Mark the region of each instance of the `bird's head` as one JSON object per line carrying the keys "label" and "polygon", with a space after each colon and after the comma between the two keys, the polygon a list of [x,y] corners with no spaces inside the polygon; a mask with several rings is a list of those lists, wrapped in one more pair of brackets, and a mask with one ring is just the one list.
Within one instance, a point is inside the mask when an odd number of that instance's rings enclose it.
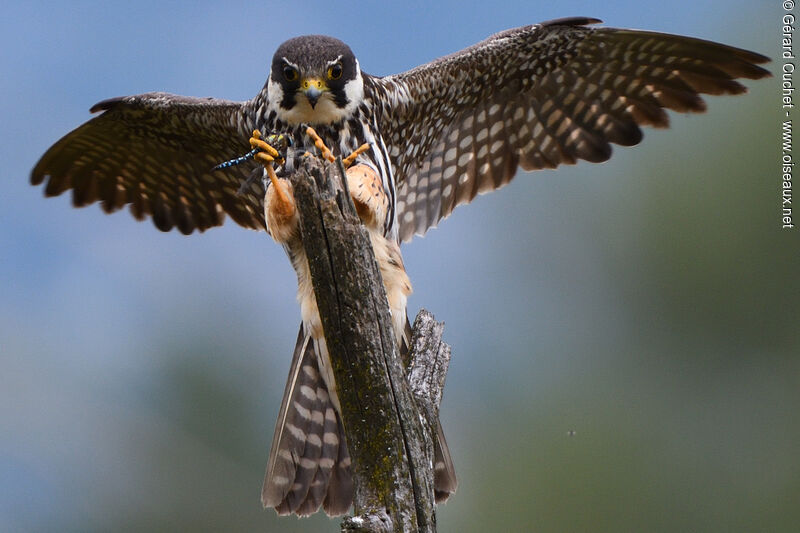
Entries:
{"label": "bird's head", "polygon": [[364,92],[363,80],[358,62],[350,48],[344,43],[334,38],[320,35],[312,35],[293,38],[283,43],[275,53],[267,86],[268,91],[269,107],[276,112],[278,118],[290,124],[304,123],[314,125],[330,124],[351,116],[362,101]]}

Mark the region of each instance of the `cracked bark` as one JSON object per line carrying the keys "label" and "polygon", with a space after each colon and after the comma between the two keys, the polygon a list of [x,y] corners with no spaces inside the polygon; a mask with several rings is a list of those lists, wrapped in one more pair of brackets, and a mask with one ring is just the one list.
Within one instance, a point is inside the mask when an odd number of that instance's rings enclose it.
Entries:
{"label": "cracked bark", "polygon": [[291,178],[300,218],[300,228],[342,409],[342,420],[352,462],[355,516],[346,518],[342,524],[342,532],[435,532],[432,435],[450,353],[449,348],[441,342],[441,326],[430,336],[432,316],[424,319],[426,335],[415,334],[420,349],[412,351],[409,362],[411,386],[406,378],[406,371],[397,351],[391,329],[391,317],[383,285],[367,231],[361,224],[350,197],[341,163],[329,164],[309,157],[304,159]]}

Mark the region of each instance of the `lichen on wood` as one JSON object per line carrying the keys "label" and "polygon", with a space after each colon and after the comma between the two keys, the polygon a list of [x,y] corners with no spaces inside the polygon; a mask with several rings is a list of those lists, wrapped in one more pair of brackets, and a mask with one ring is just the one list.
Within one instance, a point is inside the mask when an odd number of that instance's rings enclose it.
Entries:
{"label": "lichen on wood", "polygon": [[[435,532],[431,429],[437,420],[439,404],[447,363],[411,362],[411,368],[418,378],[410,387],[391,329],[391,317],[379,269],[375,260],[367,231],[361,224],[350,198],[341,162],[329,164],[308,156],[291,177],[300,218],[300,227],[342,411],[342,421],[352,462],[355,516],[346,518],[341,531]],[[433,364],[431,371],[423,371],[425,364]],[[449,346],[445,357],[449,361]]]}

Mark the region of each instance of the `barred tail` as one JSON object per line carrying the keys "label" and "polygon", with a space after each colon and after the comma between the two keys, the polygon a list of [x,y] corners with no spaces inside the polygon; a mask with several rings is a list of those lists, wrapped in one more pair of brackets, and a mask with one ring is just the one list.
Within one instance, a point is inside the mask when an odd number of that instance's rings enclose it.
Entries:
{"label": "barred tail", "polygon": [[[293,514],[306,516],[317,512],[321,506],[329,516],[337,516],[348,512],[353,500],[353,485],[351,463],[340,415],[335,407],[336,401],[331,396],[320,371],[316,344],[301,325],[277,422],[262,492],[262,502],[265,507],[273,507],[280,515]],[[457,485],[454,468],[441,426],[437,423],[437,437],[434,448],[434,479],[436,503],[444,502],[455,490]]]}
{"label": "barred tail", "polygon": [[274,507],[279,514],[295,513],[301,516],[313,514],[322,506],[328,515],[335,516],[343,514],[351,507],[353,494],[350,462],[340,417],[334,407],[319,370],[315,344],[301,326],[275,431],[262,493],[262,502],[265,507]]}

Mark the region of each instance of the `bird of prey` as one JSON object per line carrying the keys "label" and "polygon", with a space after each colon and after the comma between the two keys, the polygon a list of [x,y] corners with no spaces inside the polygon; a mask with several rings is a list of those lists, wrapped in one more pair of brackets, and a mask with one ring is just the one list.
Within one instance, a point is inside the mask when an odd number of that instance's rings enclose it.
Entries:
{"label": "bird of prey", "polygon": [[[566,18],[504,31],[466,49],[397,75],[378,77],[365,73],[348,45],[324,35],[299,37],[283,43],[275,52],[266,84],[252,100],[242,102],[151,93],[104,100],[90,109],[101,114],[65,136],[46,152],[32,172],[32,184],[46,183],[45,194],[52,197],[71,189],[75,207],[99,201],[107,213],[128,205],[136,219],[150,218],[164,232],[176,227],[186,235],[222,224],[226,214],[243,227],[268,230],[289,249],[296,244],[290,216],[270,223],[278,205],[290,205],[291,189],[268,186],[273,181],[246,180],[258,163],[253,161],[212,170],[219,162],[234,159],[254,130],[284,135],[302,146],[307,126],[312,126],[336,155],[347,155],[366,143],[370,147],[354,160],[366,175],[347,174],[377,192],[377,203],[364,212],[375,219],[371,233],[383,273],[393,269],[396,279],[384,285],[401,293],[395,318],[405,314],[405,274],[397,245],[434,226],[457,206],[508,183],[519,169],[534,170],[585,161],[600,162],[610,158],[613,144],[631,147],[642,140],[641,126],[667,127],[667,111],[700,112],[706,108],[700,94],[739,94],[747,91],[738,78],[759,79],[770,74],[758,65],[769,61],[765,56],[721,44],[670,34],[593,26],[601,21],[590,18]],[[314,308],[309,298],[276,433],[304,441],[285,446],[276,434],[263,493],[265,503],[283,512],[312,513],[322,505],[330,515],[346,512],[351,496],[346,442],[325,435],[340,435],[335,388],[327,371],[326,350],[314,332]],[[455,487],[448,465],[440,479],[443,497]],[[305,274],[294,259],[300,283],[301,304]],[[287,198],[273,204],[280,189]],[[439,455],[447,453],[442,439]]]}
{"label": "bird of prey", "polygon": [[[264,141],[257,129],[250,144],[263,151],[255,157],[265,164],[269,181],[264,202],[267,231],[285,250],[297,274],[302,322],[273,439],[261,501],[281,514],[295,513],[302,516],[315,512],[321,504],[329,515],[343,514],[351,506],[353,494],[351,462],[340,415],[341,411],[329,354],[313,288],[308,261],[300,234],[298,213],[290,180],[278,178],[271,165],[281,155]],[[385,288],[398,350],[402,357],[407,355],[410,341],[410,326],[406,313],[407,298],[411,291],[411,283],[405,270],[398,242],[384,236],[384,221],[388,213],[389,201],[377,171],[368,164],[355,162],[359,154],[370,146],[366,144],[344,159],[349,190],[358,214],[368,233]],[[457,486],[453,465],[439,420],[434,443],[434,491],[437,502],[445,501]],[[312,128],[309,132],[321,149],[323,157],[332,162],[336,159]]]}

